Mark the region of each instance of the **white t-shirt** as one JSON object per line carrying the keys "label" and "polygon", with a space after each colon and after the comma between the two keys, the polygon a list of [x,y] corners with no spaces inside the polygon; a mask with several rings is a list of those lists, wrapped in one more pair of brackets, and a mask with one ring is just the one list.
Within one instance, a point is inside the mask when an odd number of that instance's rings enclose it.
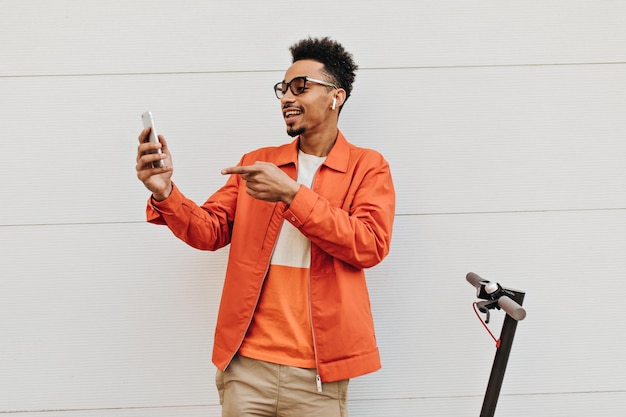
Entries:
{"label": "white t-shirt", "polygon": [[[309,268],[310,264],[310,240],[303,235],[300,231],[289,222],[283,222],[272,258],[270,263],[279,265],[303,268]],[[316,173],[326,158],[308,154],[299,150],[298,165],[297,182],[311,188]]]}

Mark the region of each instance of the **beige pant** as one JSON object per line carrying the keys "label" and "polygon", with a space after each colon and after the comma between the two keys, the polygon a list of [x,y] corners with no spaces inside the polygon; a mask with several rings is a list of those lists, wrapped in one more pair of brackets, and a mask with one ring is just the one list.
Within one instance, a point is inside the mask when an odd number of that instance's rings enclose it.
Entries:
{"label": "beige pant", "polygon": [[347,396],[348,380],[322,384],[322,393],[318,393],[315,369],[303,369],[265,362],[236,355],[226,371],[217,371],[216,382],[222,407],[222,417],[347,417]]}

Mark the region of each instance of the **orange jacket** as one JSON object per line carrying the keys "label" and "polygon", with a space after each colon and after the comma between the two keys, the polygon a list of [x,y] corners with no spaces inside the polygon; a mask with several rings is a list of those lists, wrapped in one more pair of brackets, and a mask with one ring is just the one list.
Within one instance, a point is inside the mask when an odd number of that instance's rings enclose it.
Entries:
{"label": "orange jacket", "polygon": [[[388,164],[378,152],[350,145],[339,131],[337,141],[315,177],[312,190],[302,185],[289,207],[282,203],[272,203],[254,199],[246,193],[246,185],[239,175],[231,175],[225,184],[200,207],[186,197],[175,187],[169,198],[162,202],[150,201],[147,208],[148,222],[166,224],[176,236],[195,248],[206,250],[215,250],[230,244],[230,252],[214,338],[213,363],[223,371],[238,350],[252,319],[282,222],[289,221],[311,240],[310,293],[310,308],[317,367],[321,380],[327,382],[351,378],[378,370],[380,362],[363,268],[371,267],[382,261],[389,251],[395,208],[395,193]],[[243,156],[239,165],[250,165],[257,161],[273,162],[295,180],[297,165],[298,143],[298,138],[289,144],[257,150]]]}

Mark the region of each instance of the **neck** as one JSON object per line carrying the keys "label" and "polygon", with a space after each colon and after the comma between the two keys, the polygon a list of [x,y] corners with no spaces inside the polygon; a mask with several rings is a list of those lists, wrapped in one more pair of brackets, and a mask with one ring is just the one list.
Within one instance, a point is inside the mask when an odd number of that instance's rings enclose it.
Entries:
{"label": "neck", "polygon": [[335,128],[334,131],[324,133],[326,134],[310,135],[305,133],[299,136],[299,147],[301,151],[307,154],[323,157],[328,155],[334,145],[338,135],[338,129]]}

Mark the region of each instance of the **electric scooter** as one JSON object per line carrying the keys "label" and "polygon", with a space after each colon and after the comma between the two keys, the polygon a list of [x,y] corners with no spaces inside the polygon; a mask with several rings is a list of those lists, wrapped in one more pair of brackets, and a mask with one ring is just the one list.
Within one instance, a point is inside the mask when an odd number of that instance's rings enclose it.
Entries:
{"label": "electric scooter", "polygon": [[526,312],[522,306],[525,294],[521,291],[502,287],[500,284],[484,280],[475,273],[469,272],[465,279],[477,289],[477,297],[486,301],[474,302],[474,309],[479,317],[478,311],[487,315],[484,321],[485,328],[491,333],[486,325],[489,321],[489,310],[493,309],[504,310],[506,314],[500,336],[496,343],[497,349],[482,407],[480,417],[493,417],[496,407],[518,321],[523,320],[526,316]]}

